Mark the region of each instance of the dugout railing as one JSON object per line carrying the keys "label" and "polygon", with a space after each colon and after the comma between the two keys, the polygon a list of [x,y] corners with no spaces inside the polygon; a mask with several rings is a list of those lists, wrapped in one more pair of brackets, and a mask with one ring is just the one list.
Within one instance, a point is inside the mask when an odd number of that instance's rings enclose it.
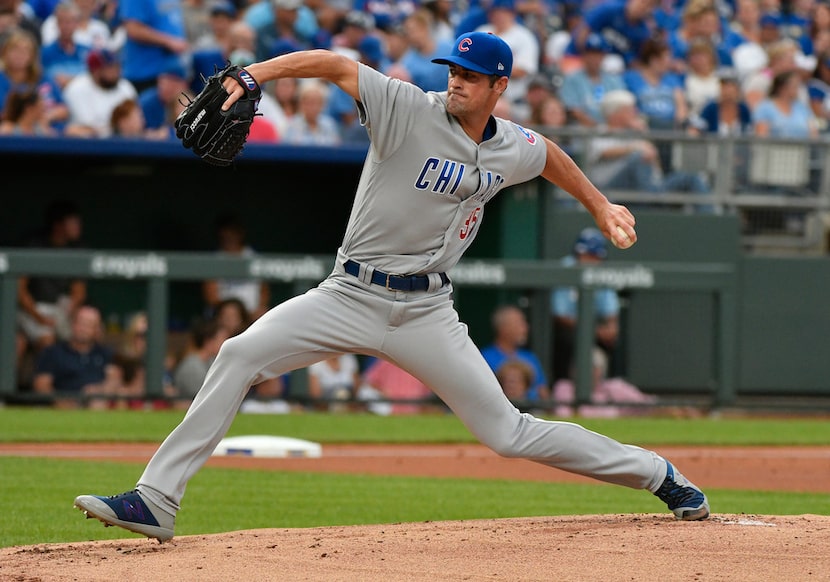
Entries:
{"label": "dugout railing", "polygon": [[[325,277],[333,268],[333,258],[329,256],[265,255],[248,258],[217,257],[215,253],[183,253],[100,251],[58,251],[0,248],[0,399],[10,399],[18,389],[15,358],[15,340],[18,282],[21,275],[64,276],[95,280],[107,279],[132,281],[145,287],[148,322],[147,395],[160,398],[166,349],[170,282],[178,281],[197,281],[212,278],[254,278],[291,285],[296,293],[304,292]],[[576,404],[590,403],[592,376],[591,349],[593,342],[593,289],[608,287],[624,290],[673,291],[711,293],[714,299],[716,334],[711,350],[714,371],[709,404],[714,408],[731,405],[736,399],[736,271],[733,263],[616,262],[588,267],[566,267],[553,260],[463,260],[449,273],[454,286],[499,289],[523,289],[530,297],[530,319],[537,321],[548,321],[550,289],[559,286],[573,286],[580,289],[576,363]],[[549,333],[534,334],[532,348],[538,353],[552,353],[552,339]]]}
{"label": "dugout railing", "polygon": [[[710,187],[706,195],[664,191],[656,193],[612,189],[604,191],[614,200],[640,208],[656,208],[691,213],[735,214],[742,219],[742,244],[747,251],[786,250],[796,253],[827,252],[830,227],[830,134],[822,134],[812,141],[748,136],[692,135],[675,131],[650,131],[646,134],[612,134],[616,137],[649,140],[657,146],[665,174],[677,171],[698,173]],[[0,140],[0,152],[8,161],[54,156],[111,159],[120,163],[136,160],[171,160],[194,163],[199,161],[176,140],[154,141],[129,139],[36,138],[4,135]],[[235,164],[318,162],[360,166],[365,156],[365,146],[317,147],[248,143]],[[593,160],[587,155],[592,141],[613,135],[599,128],[588,129],[569,127],[533,127],[561,145],[590,176]],[[564,206],[573,205],[573,200],[563,192],[555,191],[556,200]]]}
{"label": "dugout railing", "polygon": [[[674,209],[686,213],[734,214],[741,218],[741,236],[743,245],[748,251],[785,250],[793,252],[827,251],[827,233],[830,229],[830,136],[825,135],[813,140],[708,135],[692,136],[682,132],[652,131],[647,134],[611,134],[598,130],[537,127],[539,131],[550,137],[566,150],[591,177],[595,160],[589,154],[592,141],[610,136],[628,139],[646,139],[654,143],[659,151],[663,173],[682,172],[698,174],[710,188],[707,194],[672,191],[651,192],[631,190],[603,189],[604,193],[616,201],[638,208]],[[556,201],[565,206],[573,206],[573,202],[565,192],[555,191]]]}

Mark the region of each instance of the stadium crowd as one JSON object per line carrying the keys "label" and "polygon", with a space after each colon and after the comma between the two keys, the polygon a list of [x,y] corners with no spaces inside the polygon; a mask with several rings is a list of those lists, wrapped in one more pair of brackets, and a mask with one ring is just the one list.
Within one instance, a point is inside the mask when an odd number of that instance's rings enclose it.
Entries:
{"label": "stadium crowd", "polygon": [[[186,98],[200,91],[202,78],[228,62],[244,65],[296,50],[319,48],[332,49],[427,90],[444,90],[447,70],[430,59],[447,52],[457,35],[472,30],[486,30],[505,38],[516,56],[510,85],[496,114],[533,127],[605,126],[608,108],[604,96],[630,93],[642,128],[809,138],[827,130],[830,113],[830,3],[818,0],[491,0],[0,0],[0,101],[2,134],[170,139],[172,123]],[[286,80],[268,85],[250,140],[315,145],[367,142],[366,132],[359,126],[354,105],[343,92],[318,80]],[[655,155],[632,147],[626,153],[646,157]]]}

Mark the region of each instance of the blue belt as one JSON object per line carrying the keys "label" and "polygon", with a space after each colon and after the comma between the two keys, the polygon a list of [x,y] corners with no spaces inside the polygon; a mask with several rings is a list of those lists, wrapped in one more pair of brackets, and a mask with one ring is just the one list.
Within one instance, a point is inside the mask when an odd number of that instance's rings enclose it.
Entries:
{"label": "blue belt", "polygon": [[[371,279],[371,283],[384,287],[389,290],[404,291],[426,291],[429,287],[429,277],[425,275],[398,275],[385,273],[378,270],[374,270]],[[344,264],[345,272],[359,278],[360,264],[352,260],[347,260]],[[443,285],[449,284],[450,278],[443,272],[439,274]]]}

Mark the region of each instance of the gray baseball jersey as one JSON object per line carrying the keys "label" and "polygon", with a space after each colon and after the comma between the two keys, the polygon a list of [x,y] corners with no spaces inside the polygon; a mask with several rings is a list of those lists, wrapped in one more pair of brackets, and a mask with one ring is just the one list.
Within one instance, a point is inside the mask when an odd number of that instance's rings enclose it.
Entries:
{"label": "gray baseball jersey", "polygon": [[[486,202],[503,188],[538,176],[546,163],[546,145],[539,136],[508,121],[497,120],[493,136],[477,145],[445,110],[445,94],[427,93],[362,66],[359,70],[360,114],[370,132],[372,141],[345,236],[331,275],[316,288],[274,307],[243,333],[226,341],[181,424],[169,435],[149,463],[137,486],[144,496],[175,515],[187,483],[225,435],[250,385],[344,352],[368,354],[389,360],[428,384],[480,441],[503,456],[523,458],[616,484],[656,491],[667,475],[666,462],[654,452],[621,443],[572,423],[544,421],[518,411],[506,398],[496,378],[458,318],[451,299],[452,287],[436,274],[452,267],[476,235]],[[402,291],[371,282],[373,271],[428,275],[430,284],[426,290]],[[357,275],[349,274],[343,266],[347,259],[361,264]]]}
{"label": "gray baseball jersey", "polygon": [[360,98],[359,113],[370,134],[372,144],[365,163],[341,251],[352,259],[370,264],[386,272],[417,274],[451,270],[475,238],[487,203],[503,188],[535,178],[543,171],[546,158],[546,146],[537,135],[511,122],[497,118],[496,135],[478,145],[446,111],[446,93],[425,93],[414,85],[389,78],[364,65],[360,65],[359,75]]}

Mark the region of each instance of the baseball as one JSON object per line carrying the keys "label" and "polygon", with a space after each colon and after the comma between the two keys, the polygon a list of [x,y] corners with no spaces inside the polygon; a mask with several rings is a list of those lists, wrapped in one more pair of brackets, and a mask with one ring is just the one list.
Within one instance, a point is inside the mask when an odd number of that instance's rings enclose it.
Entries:
{"label": "baseball", "polygon": [[633,242],[629,236],[624,229],[620,226],[616,226],[616,230],[619,236],[619,241],[615,237],[612,241],[618,248],[622,249],[626,249],[632,246]]}

